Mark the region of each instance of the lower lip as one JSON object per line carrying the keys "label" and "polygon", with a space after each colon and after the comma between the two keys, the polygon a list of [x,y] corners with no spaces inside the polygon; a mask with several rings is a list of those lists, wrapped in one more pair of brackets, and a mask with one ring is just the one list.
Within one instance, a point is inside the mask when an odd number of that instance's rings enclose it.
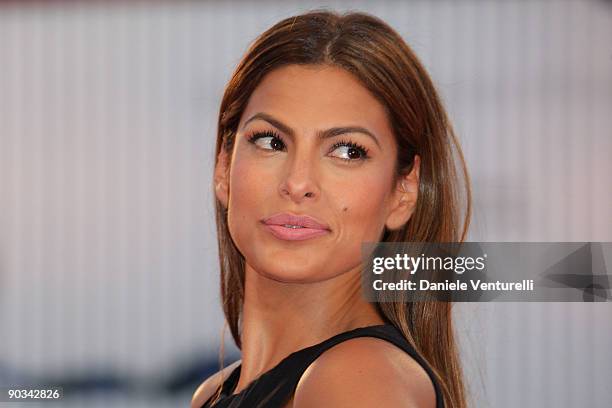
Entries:
{"label": "lower lip", "polygon": [[294,241],[305,240],[314,238],[328,234],[331,231],[323,229],[303,228],[290,228],[279,225],[264,224],[265,227],[276,237],[283,240]]}

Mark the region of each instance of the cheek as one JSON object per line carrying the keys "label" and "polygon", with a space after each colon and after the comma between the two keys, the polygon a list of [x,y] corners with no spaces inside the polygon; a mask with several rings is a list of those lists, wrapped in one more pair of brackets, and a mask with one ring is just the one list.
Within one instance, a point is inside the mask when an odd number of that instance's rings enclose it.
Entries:
{"label": "cheek", "polygon": [[383,181],[387,179],[381,176],[377,178],[371,173],[362,177],[355,177],[360,183],[352,183],[337,193],[340,222],[344,227],[347,233],[358,239],[360,237],[364,239],[371,237],[383,227],[385,216],[385,206],[387,197],[387,193],[390,188],[389,184]]}
{"label": "cheek", "polygon": [[258,193],[260,187],[256,176],[255,171],[238,158],[233,163],[230,174],[230,207],[242,207],[249,206],[249,201],[253,201]]}
{"label": "cheek", "polygon": [[262,162],[244,152],[239,150],[233,158],[230,173],[230,187],[228,211],[228,228],[233,239],[238,248],[243,254],[252,245],[254,228],[260,219],[266,215],[263,203],[267,203],[276,191],[276,182],[274,176],[279,171],[269,164],[265,167]]}
{"label": "cheek", "polygon": [[274,175],[276,171],[271,165],[265,166],[259,161],[250,157],[246,154],[238,152],[233,160],[230,173],[230,212],[233,208],[247,211],[261,205],[262,198],[267,196],[274,191]]}
{"label": "cheek", "polygon": [[243,245],[243,241],[248,233],[245,229],[246,221],[251,217],[249,210],[253,208],[257,200],[259,192],[259,186],[256,178],[252,171],[249,171],[247,163],[238,156],[233,158],[230,173],[228,215],[228,226],[231,236],[241,252],[245,249]]}

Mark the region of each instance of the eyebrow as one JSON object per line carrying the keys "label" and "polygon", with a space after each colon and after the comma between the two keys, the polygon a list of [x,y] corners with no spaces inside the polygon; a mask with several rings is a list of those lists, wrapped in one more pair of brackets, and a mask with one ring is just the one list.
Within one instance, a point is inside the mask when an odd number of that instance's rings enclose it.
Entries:
{"label": "eyebrow", "polygon": [[[317,132],[318,138],[325,139],[348,133],[361,133],[373,139],[377,146],[380,148],[380,144],[376,136],[366,128],[359,126],[345,126],[341,127],[335,127],[320,131]],[[295,131],[290,127],[267,113],[260,112],[255,114],[246,121],[242,127],[243,130],[250,122],[257,120],[262,120],[267,122],[289,136],[294,137]]]}

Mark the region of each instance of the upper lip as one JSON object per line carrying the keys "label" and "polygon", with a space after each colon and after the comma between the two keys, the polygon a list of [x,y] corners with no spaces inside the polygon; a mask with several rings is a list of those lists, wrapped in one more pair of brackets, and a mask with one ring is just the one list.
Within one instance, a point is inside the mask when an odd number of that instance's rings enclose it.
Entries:
{"label": "upper lip", "polygon": [[290,225],[301,226],[307,228],[317,229],[330,230],[329,226],[308,215],[296,215],[288,213],[279,213],[266,218],[261,221],[264,223],[270,225]]}

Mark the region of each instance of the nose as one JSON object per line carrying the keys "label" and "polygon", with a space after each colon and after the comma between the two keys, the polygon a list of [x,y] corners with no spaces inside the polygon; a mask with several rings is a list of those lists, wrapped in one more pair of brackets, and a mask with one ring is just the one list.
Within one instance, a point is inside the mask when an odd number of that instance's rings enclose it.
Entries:
{"label": "nose", "polygon": [[318,198],[320,190],[316,178],[316,160],[306,154],[303,154],[298,157],[298,155],[293,155],[293,158],[289,158],[287,162],[286,172],[279,186],[279,192],[282,196],[290,199],[296,203],[300,203],[307,199],[314,199]]}

